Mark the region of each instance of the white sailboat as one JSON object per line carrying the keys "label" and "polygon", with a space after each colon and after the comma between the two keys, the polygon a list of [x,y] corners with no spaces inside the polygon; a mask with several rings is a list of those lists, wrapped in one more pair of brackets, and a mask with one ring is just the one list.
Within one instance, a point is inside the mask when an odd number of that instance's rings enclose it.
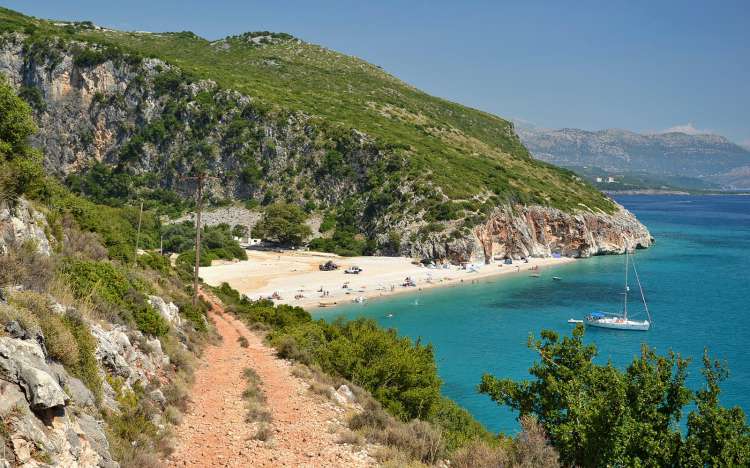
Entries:
{"label": "white sailboat", "polygon": [[651,318],[635,264],[634,260],[631,262],[633,267],[643,305],[648,318],[647,320],[633,320],[628,317],[628,295],[630,291],[628,283],[630,253],[626,249],[625,258],[625,289],[623,295],[623,309],[621,314],[615,314],[603,312],[594,312],[585,317],[586,324],[594,327],[627,330],[645,331],[649,330],[651,323]]}

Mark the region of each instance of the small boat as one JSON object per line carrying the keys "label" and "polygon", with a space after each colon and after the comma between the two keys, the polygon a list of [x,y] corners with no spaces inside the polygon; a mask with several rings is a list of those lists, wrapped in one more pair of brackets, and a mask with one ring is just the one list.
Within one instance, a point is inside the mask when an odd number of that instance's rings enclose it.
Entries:
{"label": "small boat", "polygon": [[319,302],[319,307],[329,307],[337,305],[337,302],[333,301],[334,302]]}
{"label": "small boat", "polygon": [[590,314],[585,318],[587,325],[593,327],[623,330],[646,331],[650,329],[651,319],[650,314],[641,283],[636,269],[634,260],[631,262],[639,288],[640,294],[648,320],[633,320],[628,317],[628,295],[630,291],[628,284],[629,263],[630,255],[626,249],[625,258],[625,286],[623,296],[623,309],[621,314],[615,314],[598,311]]}
{"label": "small boat", "polygon": [[557,276],[553,276],[552,279],[556,281],[560,281],[562,278]]}
{"label": "small boat", "polygon": [[567,322],[573,324],[584,323],[584,321],[579,319],[570,318]]}
{"label": "small boat", "polygon": [[395,315],[391,313],[390,313],[385,317],[390,318],[391,318]]}

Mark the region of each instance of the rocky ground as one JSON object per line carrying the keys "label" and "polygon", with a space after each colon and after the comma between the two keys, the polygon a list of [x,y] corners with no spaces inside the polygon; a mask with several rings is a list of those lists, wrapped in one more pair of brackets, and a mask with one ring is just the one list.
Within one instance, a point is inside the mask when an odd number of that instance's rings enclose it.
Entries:
{"label": "rocky ground", "polygon": [[[210,316],[223,340],[218,345],[207,348],[203,356],[200,368],[196,371],[191,403],[181,425],[176,430],[176,450],[166,462],[171,466],[212,467],[216,466],[293,467],[374,466],[375,462],[368,454],[368,447],[340,444],[338,432],[343,431],[347,414],[358,409],[351,394],[343,388],[330,400],[311,393],[307,382],[293,375],[291,363],[275,356],[274,351],[264,344],[261,337],[249,331],[244,324],[223,311],[220,305],[213,301],[214,307]],[[246,410],[242,395],[244,387],[242,375],[245,368],[251,368],[259,375],[271,418],[271,437],[267,441],[255,440],[257,423],[245,422]],[[237,341],[240,336],[247,338],[248,346],[244,347]]]}

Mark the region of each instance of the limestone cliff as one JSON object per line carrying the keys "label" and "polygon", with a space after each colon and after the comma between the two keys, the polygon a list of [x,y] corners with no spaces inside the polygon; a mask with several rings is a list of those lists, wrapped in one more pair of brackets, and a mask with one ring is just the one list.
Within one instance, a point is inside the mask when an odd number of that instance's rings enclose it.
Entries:
{"label": "limestone cliff", "polygon": [[584,257],[607,254],[622,254],[626,249],[647,248],[654,242],[648,230],[629,212],[621,206],[615,214],[596,214],[588,212],[569,214],[556,209],[537,206],[518,206],[497,208],[484,223],[474,227],[472,235],[450,242],[428,241],[414,245],[411,250],[414,256],[433,258],[449,258],[455,261],[483,261],[490,264],[494,259],[534,257],[548,257],[554,254],[573,257]]}

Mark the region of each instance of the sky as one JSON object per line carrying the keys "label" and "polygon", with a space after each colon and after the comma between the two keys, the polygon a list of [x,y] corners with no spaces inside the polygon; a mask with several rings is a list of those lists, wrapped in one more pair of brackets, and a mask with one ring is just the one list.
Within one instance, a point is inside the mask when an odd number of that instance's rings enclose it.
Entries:
{"label": "sky", "polygon": [[97,24],[119,29],[160,32],[189,30],[213,40],[246,31],[267,30],[290,33],[298,38],[362,58],[429,93],[502,116],[549,128],[570,127],[588,129],[619,128],[642,132],[655,132],[670,129],[721,134],[736,142],[750,145],[750,0],[692,1],[532,1],[354,1],[130,0],[122,3],[97,0],[2,0],[0,4],[33,16],[70,20],[90,20]]}

